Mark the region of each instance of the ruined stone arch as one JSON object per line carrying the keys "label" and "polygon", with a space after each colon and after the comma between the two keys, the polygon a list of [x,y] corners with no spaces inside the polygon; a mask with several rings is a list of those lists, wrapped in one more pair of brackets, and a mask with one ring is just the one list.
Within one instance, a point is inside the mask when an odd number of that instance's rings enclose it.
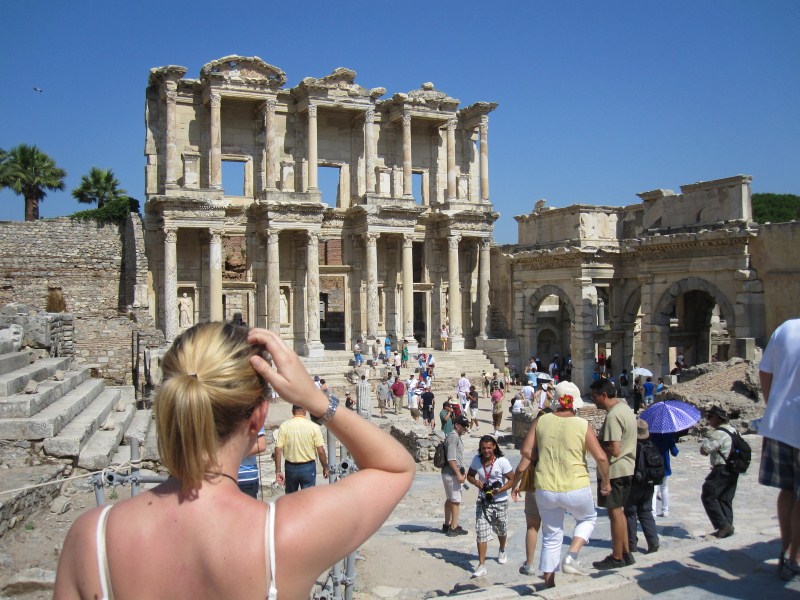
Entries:
{"label": "ruined stone arch", "polygon": [[735,330],[735,313],[732,306],[723,292],[715,285],[703,279],[692,277],[674,282],[661,296],[653,316],[653,325],[660,326],[670,326],[670,315],[678,297],[688,292],[695,291],[703,291],[709,294],[719,307],[730,331]]}
{"label": "ruined stone arch", "polygon": [[569,317],[570,323],[575,323],[575,312],[572,302],[567,294],[560,287],[553,285],[547,285],[538,287],[527,303],[529,317],[534,314],[543,300],[549,296],[554,295],[558,297],[563,303]]}

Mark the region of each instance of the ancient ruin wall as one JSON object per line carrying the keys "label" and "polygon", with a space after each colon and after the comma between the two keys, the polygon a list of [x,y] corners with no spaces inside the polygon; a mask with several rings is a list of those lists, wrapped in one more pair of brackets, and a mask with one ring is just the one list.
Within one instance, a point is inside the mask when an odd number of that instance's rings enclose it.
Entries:
{"label": "ancient ruin wall", "polygon": [[750,243],[751,263],[763,285],[765,310],[766,338],[784,321],[790,318],[796,318],[800,316],[797,300],[800,295],[800,278],[798,278],[798,241],[800,237],[800,222],[794,222],[761,225],[757,236]]}
{"label": "ancient ruin wall", "polygon": [[[126,290],[135,289],[135,275],[126,283],[123,240],[124,231],[117,225],[97,223],[93,221],[75,221],[65,217],[31,222],[0,222],[0,305],[17,302],[39,310],[46,308],[48,295],[58,291],[63,297],[66,312],[74,314],[74,356],[77,363],[96,365],[99,375],[116,383],[131,383],[132,373],[131,345],[132,333],[139,328],[137,310],[125,311]],[[134,247],[133,255],[139,254]]]}

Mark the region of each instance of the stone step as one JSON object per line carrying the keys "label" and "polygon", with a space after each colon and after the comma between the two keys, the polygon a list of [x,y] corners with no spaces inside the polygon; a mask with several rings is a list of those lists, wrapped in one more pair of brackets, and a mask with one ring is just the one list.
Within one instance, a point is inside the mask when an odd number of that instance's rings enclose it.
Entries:
{"label": "stone step", "polygon": [[63,396],[87,380],[90,375],[90,366],[74,370],[67,371],[62,381],[48,380],[40,383],[35,394],[28,394],[22,393],[0,398],[0,418],[20,418],[31,417]]}
{"label": "stone step", "polygon": [[67,370],[71,364],[72,359],[68,357],[56,358],[43,359],[9,373],[0,376],[0,397],[6,397],[17,393],[23,390],[30,380],[41,381],[49,378],[54,375],[57,370]]}
{"label": "stone step", "polygon": [[6,375],[18,369],[24,368],[30,364],[31,360],[30,354],[27,352],[11,352],[0,354],[0,375]]}
{"label": "stone step", "polygon": [[158,449],[158,441],[156,424],[153,422],[147,431],[147,435],[144,444],[140,449],[141,460],[155,461],[160,460],[160,457]]}
{"label": "stone step", "polygon": [[49,438],[58,435],[62,428],[93,401],[103,390],[105,386],[103,380],[91,379],[79,385],[74,389],[39,412],[34,417],[0,419],[0,439],[15,440],[36,440]]}
{"label": "stone step", "polygon": [[113,428],[108,430],[102,429],[95,432],[80,452],[78,459],[78,466],[90,470],[105,469],[110,463],[110,458],[117,450],[123,438],[124,434],[131,422],[136,411],[135,404],[125,403],[122,411],[115,411],[110,414],[113,422]]}
{"label": "stone step", "polygon": [[44,443],[44,449],[47,454],[60,457],[73,457],[78,455],[91,437],[104,423],[120,399],[120,393],[118,389],[106,388],[80,413],[65,426],[56,436],[46,439]]}
{"label": "stone step", "polygon": [[130,445],[130,439],[133,437],[139,440],[140,447],[144,444],[150,427],[154,425],[153,420],[153,411],[149,409],[136,410],[133,420],[125,433],[123,440],[123,444]]}

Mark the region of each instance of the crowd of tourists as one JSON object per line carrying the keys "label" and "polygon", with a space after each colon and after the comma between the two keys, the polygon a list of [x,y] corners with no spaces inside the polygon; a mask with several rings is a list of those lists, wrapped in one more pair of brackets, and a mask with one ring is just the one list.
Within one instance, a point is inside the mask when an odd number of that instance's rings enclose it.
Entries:
{"label": "crowd of tourists", "polygon": [[[436,385],[447,397],[437,415],[434,391],[436,358],[419,353],[414,364],[403,347],[394,352],[388,339],[370,346],[373,362],[383,361],[384,370],[374,388],[364,374],[345,398],[345,411],[322,378],[309,376],[296,354],[273,332],[218,323],[194,325],[176,339],[163,361],[164,380],[155,403],[160,455],[171,476],[165,484],[114,506],[88,511],[75,522],[65,542],[57,574],[55,597],[129,595],[135,584],[139,595],[249,596],[277,597],[278,586],[287,597],[307,596],[318,574],[359,546],[377,530],[409,490],[415,469],[413,459],[393,438],[369,421],[408,410],[411,419],[443,433],[441,477],[445,493],[443,532],[448,537],[468,535],[460,510],[465,483],[477,488],[474,525],[478,559],[472,577],[486,576],[489,544],[498,536],[497,563],[506,564],[510,501],[525,500],[525,560],[518,571],[532,576],[537,538],[543,537],[538,567],[546,587],[554,587],[556,572],[587,576],[591,572],[578,557],[595,530],[598,506],[605,508],[610,523],[611,553],[591,565],[597,570],[621,569],[636,563],[635,553],[659,551],[655,516],[668,517],[671,459],[679,454],[673,432],[649,432],[648,421],[635,413],[652,406],[659,389],[650,376],[633,385],[633,407],[626,401],[630,385],[626,369],[616,380],[610,374],[610,357],[598,356],[598,375],[588,389],[593,404],[607,413],[598,434],[581,415],[584,394],[571,380],[571,358],[555,356],[546,369],[533,357],[521,374],[506,362],[502,373],[482,372],[474,384],[463,371],[452,389]],[[760,378],[767,409],[759,429],[764,441],[759,482],[779,489],[777,512],[781,535],[779,576],[788,582],[800,573],[800,414],[795,403],[800,384],[800,319],[788,321],[774,332],[760,365]],[[734,535],[733,501],[739,476],[749,466],[749,449],[720,406],[707,411],[709,429],[699,450],[711,463],[699,497],[719,539]],[[292,417],[278,428],[274,456],[277,483],[286,487],[286,495],[268,505],[254,500],[260,485],[254,458],[266,451],[265,422],[270,398],[275,394],[292,403]],[[329,486],[315,486],[318,460],[325,478],[329,469],[320,423],[334,433],[358,465],[357,472]],[[511,413],[529,411],[534,418],[522,445],[520,462],[514,469],[498,444],[507,397]],[[462,436],[478,429],[481,393],[490,403],[493,433],[480,436],[477,455],[465,458]],[[306,542],[301,527],[314,518],[325,519],[327,526]],[[562,556],[566,512],[575,520],[568,551]],[[587,466],[587,454],[595,460],[597,481],[594,489]],[[352,509],[328,519],[329,507],[344,503]],[[193,564],[191,582],[173,575]],[[353,348],[356,367],[364,363],[360,342]],[[638,547],[637,528],[642,528],[647,549]],[[129,571],[148,575],[131,580]],[[264,532],[253,536],[253,522]]]}

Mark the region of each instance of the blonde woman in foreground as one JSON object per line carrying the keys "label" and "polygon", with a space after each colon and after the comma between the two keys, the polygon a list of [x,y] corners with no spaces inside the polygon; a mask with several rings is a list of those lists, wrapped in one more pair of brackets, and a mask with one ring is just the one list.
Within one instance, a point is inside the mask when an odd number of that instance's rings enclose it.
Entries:
{"label": "blonde woman in foreground", "polygon": [[[177,338],[163,360],[164,380],[156,396],[155,409],[161,457],[171,476],[166,483],[107,509],[97,508],[82,515],[70,529],[59,561],[54,598],[268,598],[293,599],[308,598],[314,582],[325,570],[359,546],[379,528],[411,486],[415,467],[410,454],[388,434],[325,396],[315,386],[296,354],[273,332],[261,329],[246,330],[227,323],[208,323],[193,327]],[[325,423],[351,453],[360,470],[332,485],[309,488],[266,505],[240,492],[236,480],[239,463],[253,445],[266,418],[265,383],[271,386],[284,400],[299,405]],[[274,367],[264,360],[265,352],[272,356]]]}

